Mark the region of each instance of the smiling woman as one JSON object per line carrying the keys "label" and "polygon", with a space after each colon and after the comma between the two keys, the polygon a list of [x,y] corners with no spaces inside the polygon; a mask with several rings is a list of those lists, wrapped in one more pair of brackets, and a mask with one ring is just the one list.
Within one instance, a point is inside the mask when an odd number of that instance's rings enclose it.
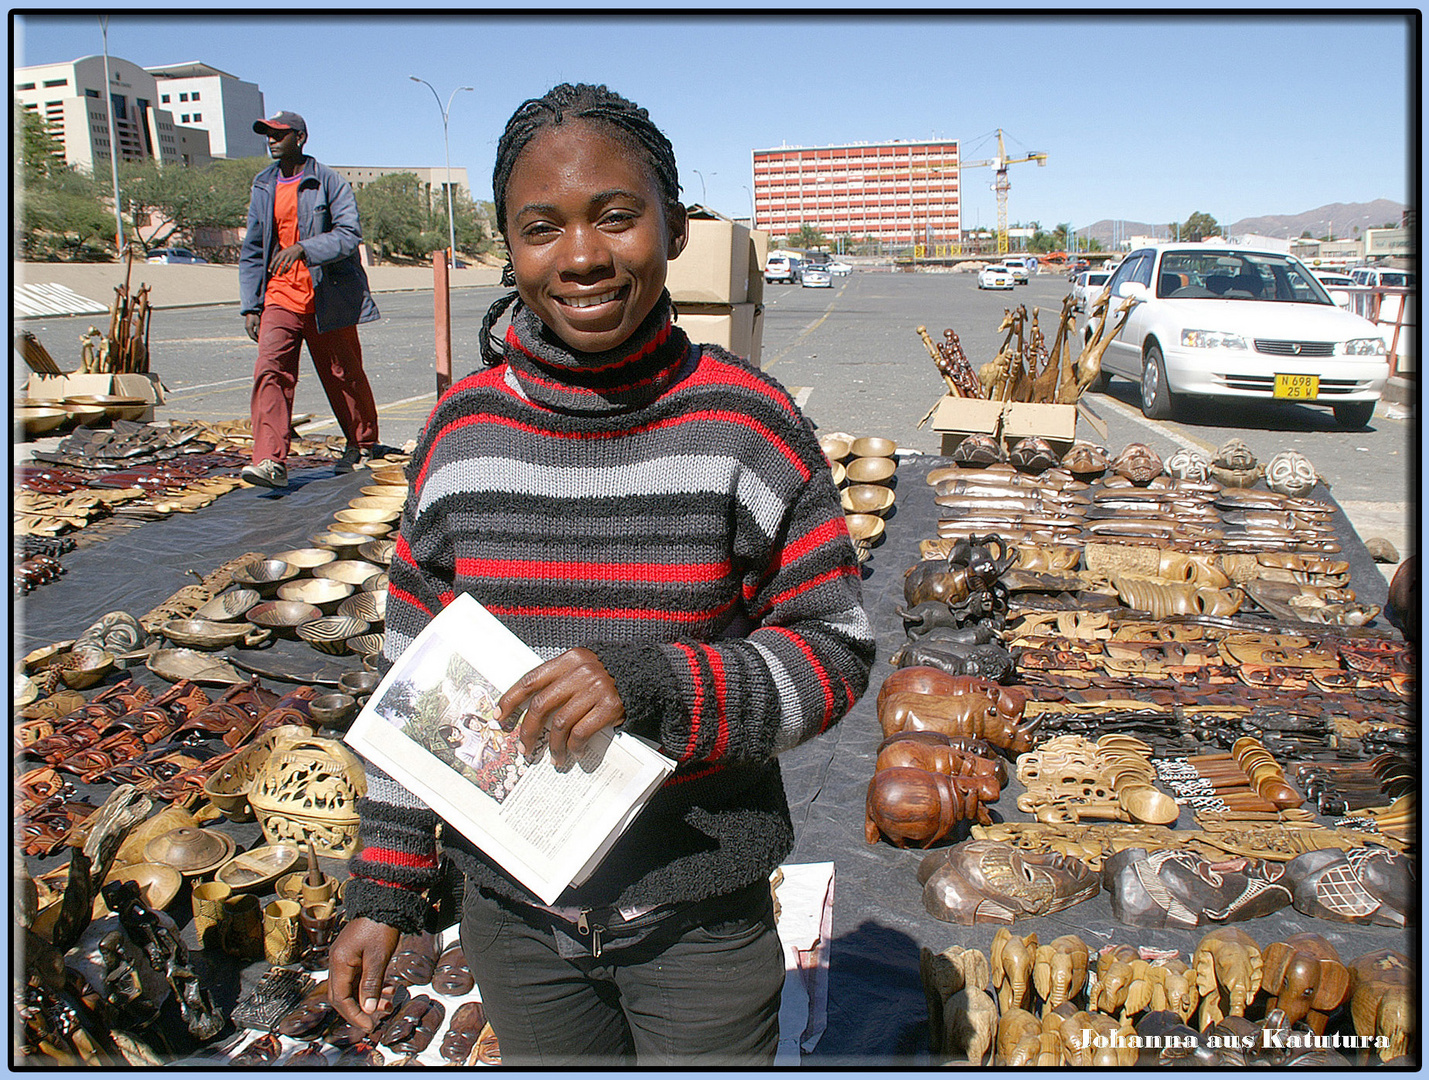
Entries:
{"label": "smiling woman", "polygon": [[[643,110],[603,87],[562,85],[517,109],[499,143],[493,181],[497,219],[511,254],[507,283],[517,287],[488,310],[480,342],[486,368],[457,383],[438,401],[414,453],[410,510],[391,561],[384,663],[396,657],[456,593],[470,593],[546,660],[507,691],[498,704],[502,720],[527,710],[515,728],[527,754],[542,736],[558,764],[603,728],[617,727],[654,742],[679,765],[589,879],[544,907],[453,829],[443,829],[442,851],[465,876],[462,944],[507,1065],[766,1065],[773,1061],[784,972],[768,878],[792,847],[793,829],[775,756],[835,724],[865,689],[874,650],[856,560],[831,476],[813,430],[780,384],[721,348],[692,343],[678,325],[665,283],[668,260],[682,253],[687,229],[672,146]],[[370,766],[361,850],[344,901],[352,920],[331,950],[330,995],[341,1014],[370,1031],[384,969],[400,933],[420,930],[427,915],[424,890],[439,891],[436,816]],[[491,329],[508,309],[511,323],[500,346]]]}

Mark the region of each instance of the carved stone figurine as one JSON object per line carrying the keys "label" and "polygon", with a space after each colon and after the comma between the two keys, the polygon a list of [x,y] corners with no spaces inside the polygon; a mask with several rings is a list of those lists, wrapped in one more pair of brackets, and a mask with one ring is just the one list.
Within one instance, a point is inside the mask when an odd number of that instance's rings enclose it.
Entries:
{"label": "carved stone figurine", "polygon": [[1349,965],[1351,981],[1350,1010],[1356,1032],[1363,1037],[1384,1036],[1387,1045],[1376,1048],[1381,1060],[1387,1062],[1406,1054],[1411,1037],[1417,1033],[1417,1015],[1416,998],[1419,982],[1418,968],[1405,955],[1389,950],[1381,950],[1358,958]]}
{"label": "carved stone figurine", "polygon": [[923,887],[924,908],[941,920],[969,925],[986,922],[1008,924],[1016,920],[1062,910],[1095,895],[1099,888],[1096,874],[1079,860],[1056,854],[1031,854],[994,841],[969,840],[925,857],[919,868],[918,878]]}
{"label": "carved stone figurine", "polygon": [[1255,918],[1289,906],[1292,894],[1280,864],[1240,857],[1216,861],[1186,850],[1165,849],[1149,853],[1143,848],[1126,848],[1105,860],[1102,875],[1115,917],[1125,924],[1143,927],[1190,927]]}
{"label": "carved stone figurine", "polygon": [[1034,960],[1033,977],[1036,992],[1044,1003],[1044,1018],[1048,1011],[1062,1007],[1074,1008],[1073,1002],[1086,986],[1090,963],[1090,952],[1084,941],[1075,934],[1060,936],[1038,947]]}
{"label": "carved stone figurine", "polygon": [[1194,964],[1200,996],[1199,1027],[1203,1030],[1229,1016],[1244,1017],[1246,1007],[1260,989],[1263,966],[1261,953],[1256,942],[1236,926],[1224,926],[1211,931],[1202,938],[1194,953]]}
{"label": "carved stone figurine", "polygon": [[986,990],[989,978],[988,959],[980,950],[953,946],[938,954],[926,947],[920,948],[920,975],[929,1009],[930,1041],[932,1052],[940,1061],[965,1061],[975,1066],[984,1063],[993,1042],[998,1020],[996,1004]]}
{"label": "carved stone figurine", "polygon": [[1349,973],[1333,946],[1317,933],[1296,934],[1282,942],[1271,943],[1264,951],[1261,989],[1270,996],[1265,1008],[1283,1010],[1286,1027],[1303,1020],[1315,1034],[1324,1034],[1329,1014],[1345,1003],[1349,996]]}
{"label": "carved stone figurine", "polygon": [[1301,913],[1342,922],[1370,923],[1401,928],[1406,925],[1406,913],[1419,893],[1414,861],[1381,847],[1367,846],[1346,851],[1336,848],[1316,850],[1298,856],[1285,865],[1285,878],[1293,891],[1293,905]]}

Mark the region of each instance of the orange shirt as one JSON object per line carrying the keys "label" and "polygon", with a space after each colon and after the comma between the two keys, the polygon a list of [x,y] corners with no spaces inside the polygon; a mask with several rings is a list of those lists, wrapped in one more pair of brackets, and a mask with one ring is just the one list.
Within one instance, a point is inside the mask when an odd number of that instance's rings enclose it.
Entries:
{"label": "orange shirt", "polygon": [[[297,262],[285,273],[270,275],[265,294],[265,304],[271,303],[298,314],[312,314],[315,309],[313,285],[309,269],[305,263]],[[298,242],[299,236],[297,209],[297,194],[302,172],[290,178],[278,177],[274,197],[274,213],[278,243],[275,252]]]}

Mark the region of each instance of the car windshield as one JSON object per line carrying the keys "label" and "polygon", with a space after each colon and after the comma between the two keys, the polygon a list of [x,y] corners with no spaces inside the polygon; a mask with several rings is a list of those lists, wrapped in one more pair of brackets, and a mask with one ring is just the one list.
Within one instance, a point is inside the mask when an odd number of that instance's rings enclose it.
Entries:
{"label": "car windshield", "polygon": [[1410,276],[1403,273],[1381,272],[1379,276],[1379,284],[1386,287],[1408,287],[1411,285]]}
{"label": "car windshield", "polygon": [[1163,298],[1197,298],[1304,303],[1334,305],[1317,279],[1294,258],[1269,253],[1208,250],[1168,252],[1163,256],[1156,281],[1156,296]]}
{"label": "car windshield", "polygon": [[1089,274],[1086,282],[1087,286],[1105,285],[1109,274]]}

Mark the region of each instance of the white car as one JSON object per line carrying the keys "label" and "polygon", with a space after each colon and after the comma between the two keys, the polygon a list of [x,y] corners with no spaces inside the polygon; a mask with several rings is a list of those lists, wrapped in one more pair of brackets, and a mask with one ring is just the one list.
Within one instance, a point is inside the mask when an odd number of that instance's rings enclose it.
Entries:
{"label": "white car", "polygon": [[833,287],[832,274],[828,264],[819,264],[805,263],[800,274],[802,287]]}
{"label": "white car", "polygon": [[1348,274],[1323,271],[1312,271],[1315,277],[1326,290],[1337,305],[1348,310],[1351,304],[1351,296],[1346,290],[1358,286]]}
{"label": "white car", "polygon": [[1003,265],[989,265],[979,271],[977,277],[977,288],[982,289],[1011,289],[1015,288],[1016,281],[1011,270]]}
{"label": "white car", "polygon": [[1072,291],[1074,302],[1074,310],[1081,312],[1089,312],[1111,276],[1109,272],[1099,271],[1083,271],[1075,276]]}
{"label": "white car", "polygon": [[175,247],[169,248],[152,249],[148,253],[146,259],[147,263],[164,264],[207,264],[208,260],[196,255],[188,248]]}
{"label": "white car", "polygon": [[1013,275],[1015,284],[1022,285],[1030,284],[1030,270],[1022,261],[1008,261],[1006,264],[1007,268]]}
{"label": "white car", "polygon": [[829,271],[836,276],[845,276],[851,274],[853,269],[851,264],[838,260],[833,260],[828,265]]}
{"label": "white car", "polygon": [[766,283],[780,282],[793,283],[799,281],[799,261],[795,258],[781,254],[771,254],[767,259],[764,275]]}
{"label": "white car", "polygon": [[[1116,325],[1123,302],[1132,302],[1126,322],[1102,354],[1100,382],[1117,375],[1140,383],[1142,412],[1150,418],[1169,418],[1182,395],[1307,402],[1329,406],[1342,426],[1359,429],[1369,421],[1391,370],[1385,340],[1375,325],[1338,307],[1313,275],[1299,260],[1281,253],[1249,248],[1178,244],[1131,251],[1108,281],[1111,299],[1107,316]],[[1096,321],[1085,332],[1090,341]]]}

